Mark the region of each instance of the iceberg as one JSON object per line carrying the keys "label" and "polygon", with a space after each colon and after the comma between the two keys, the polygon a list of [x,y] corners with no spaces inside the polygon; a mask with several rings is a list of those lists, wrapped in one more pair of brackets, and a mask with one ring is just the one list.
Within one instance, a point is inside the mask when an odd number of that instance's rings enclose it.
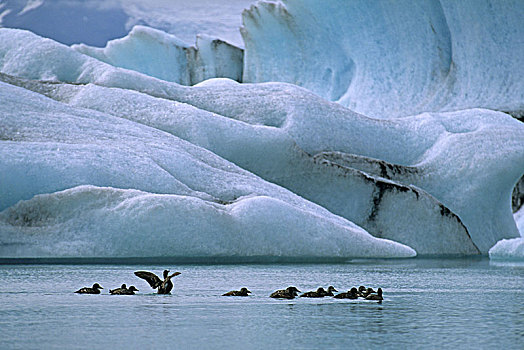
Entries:
{"label": "iceberg", "polygon": [[208,36],[198,35],[195,46],[189,46],[175,36],[166,33],[162,31],[142,26],[135,26],[126,37],[109,41],[104,48],[91,47],[83,44],[73,45],[72,48],[80,52],[112,65],[138,71],[150,76],[184,85],[193,85],[211,78],[228,78],[241,82],[243,65],[243,50],[228,43]]}
{"label": "iceberg", "polygon": [[207,258],[220,257],[233,259],[237,257],[251,257],[261,260],[271,258],[309,258],[326,259],[356,257],[412,257],[416,253],[411,248],[391,241],[374,238],[363,230],[351,225],[345,227],[339,222],[314,215],[278,199],[264,196],[251,196],[226,205],[203,200],[197,197],[169,194],[155,194],[132,190],[86,186],[80,186],[63,191],[35,196],[32,200],[20,202],[0,214],[0,229],[2,233],[0,248],[0,256],[5,257],[149,257]]}
{"label": "iceberg", "polygon": [[[271,182],[280,184],[356,223],[377,237],[383,237],[407,244],[421,254],[453,254],[466,255],[479,253],[462,221],[433,197],[421,189],[403,185],[364,173],[355,169],[329,163],[325,158],[312,157],[298,147],[288,133],[279,128],[249,124],[199,109],[187,104],[153,97],[133,91],[90,85],[53,84],[3,77],[4,80],[78,107],[89,108],[150,126],[167,132],[204,148],[258,175]],[[423,234],[420,228],[423,224],[425,228]],[[409,212],[409,217],[404,214]]]}
{"label": "iceberg", "polygon": [[336,101],[359,113],[378,118],[398,117],[426,112],[448,111],[473,108],[484,108],[510,112],[516,115],[524,115],[524,47],[522,43],[524,28],[521,24],[524,2],[516,1],[439,0],[414,3],[410,1],[337,1],[321,2],[313,0],[295,1],[259,1],[243,12],[242,34],[245,45],[244,82],[282,81],[302,86],[329,100]]}
{"label": "iceberg", "polygon": [[489,250],[489,256],[491,260],[498,261],[524,261],[524,238],[516,238],[512,239],[504,239],[500,241],[494,246]]}
{"label": "iceberg", "polygon": [[[82,54],[68,47],[21,30],[0,29],[0,66],[1,80],[50,97],[68,113],[110,116],[121,123],[125,120],[136,127],[151,129],[216,155],[249,174],[255,174],[269,183],[286,188],[321,207],[324,215],[357,224],[375,236],[395,240],[411,247],[421,254],[468,254],[486,253],[499,239],[519,237],[510,206],[511,190],[523,173],[524,155],[523,125],[506,114],[479,108],[450,112],[424,113],[408,117],[379,120],[356,113],[336,103],[329,102],[303,88],[283,83],[240,84],[228,79],[213,79],[188,87],[110,65]],[[173,182],[163,178],[164,173],[142,176],[149,167],[167,167],[135,151],[131,152],[132,162],[119,154],[121,146],[106,151],[116,162],[111,166],[97,156],[103,148],[81,144],[71,153],[79,154],[74,173],[66,187],[44,182],[31,187],[36,176],[24,178],[25,166],[40,161],[25,155],[21,165],[8,164],[6,169],[13,169],[13,183],[26,181],[28,187],[10,196],[2,209],[14,208],[19,199],[31,201],[32,196],[53,193],[84,185],[186,196],[188,189],[211,196],[213,203],[228,203],[252,192],[225,196],[212,193],[189,174],[195,168],[169,163],[168,172],[174,167],[180,173],[187,170],[183,180]],[[94,165],[88,169],[79,165],[86,154]],[[135,178],[128,163],[141,165]],[[282,199],[276,195],[255,191],[256,195]],[[92,140],[105,139],[104,133],[98,131]],[[236,177],[229,180],[237,186],[245,180]],[[50,156],[52,148],[44,151],[46,158]],[[51,158],[47,166],[60,160]],[[51,104],[53,100],[45,99],[45,105]],[[117,173],[112,177],[113,165]],[[205,196],[198,199],[211,200]]]}
{"label": "iceberg", "polygon": [[524,207],[521,207],[514,215],[516,223],[522,237],[511,239],[504,239],[496,243],[489,251],[489,256],[491,260],[498,261],[524,261]]}
{"label": "iceberg", "polygon": [[414,250],[399,243],[374,237],[358,226],[278,186],[267,182],[206,150],[159,130],[106,114],[66,105],[30,91],[0,82],[2,126],[0,140],[0,172],[1,176],[0,205],[0,257],[77,257],[226,256],[252,256],[337,258],[358,257],[410,257],[416,254]]}

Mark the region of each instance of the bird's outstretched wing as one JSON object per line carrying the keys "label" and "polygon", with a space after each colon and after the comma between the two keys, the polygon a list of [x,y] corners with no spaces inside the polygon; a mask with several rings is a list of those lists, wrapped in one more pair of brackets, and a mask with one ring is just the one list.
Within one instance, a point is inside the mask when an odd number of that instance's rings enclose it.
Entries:
{"label": "bird's outstretched wing", "polygon": [[162,283],[162,281],[158,276],[153,273],[145,271],[137,271],[133,273],[138,277],[143,279],[147,281],[152,288],[155,289],[159,287]]}
{"label": "bird's outstretched wing", "polygon": [[175,272],[167,277],[170,279],[171,279],[171,278],[181,274],[181,272]]}

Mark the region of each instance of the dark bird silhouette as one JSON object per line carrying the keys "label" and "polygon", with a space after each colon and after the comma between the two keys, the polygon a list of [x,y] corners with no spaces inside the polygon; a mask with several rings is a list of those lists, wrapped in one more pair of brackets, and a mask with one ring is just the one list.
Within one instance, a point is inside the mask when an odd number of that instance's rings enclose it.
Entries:
{"label": "dark bird silhouette", "polygon": [[126,290],[127,288],[126,284],[122,284],[121,287],[114,289],[111,290],[110,288],[109,292],[110,294],[114,294],[120,292],[122,290]]}
{"label": "dark bird silhouette", "polygon": [[369,294],[366,298],[366,300],[375,300],[379,301],[380,304],[383,299],[382,293],[382,289],[378,287],[377,294]]}
{"label": "dark bird silhouette", "polygon": [[345,293],[341,293],[334,296],[334,298],[339,299],[357,299],[359,296],[357,289],[354,286],[351,290]]}
{"label": "dark bird silhouette", "polygon": [[338,292],[338,290],[336,290],[333,286],[329,286],[326,293],[325,292],[325,296],[334,296],[333,292]]}
{"label": "dark bird silhouette", "polygon": [[138,291],[139,291],[136,287],[132,286],[128,287],[130,288],[120,288],[114,289],[112,293],[109,294],[116,295],[134,295],[135,293],[133,292]]}
{"label": "dark bird silhouette", "polygon": [[225,293],[221,296],[249,296],[248,293],[251,293],[248,289],[243,287],[238,291],[230,291],[226,293]]}
{"label": "dark bird silhouette", "polygon": [[363,298],[367,298],[370,294],[375,293],[375,290],[373,288],[369,287],[365,290],[365,291],[361,293],[361,295]]}
{"label": "dark bird silhouette", "polygon": [[300,297],[316,298],[320,298],[324,297],[327,293],[325,289],[321,287],[320,287],[315,291],[311,291],[301,294]]}
{"label": "dark bird silhouette", "polygon": [[94,283],[92,287],[84,287],[74,292],[74,293],[85,294],[100,294],[100,289],[104,289],[98,283]]}
{"label": "dark bird silhouette", "polygon": [[177,276],[181,274],[180,272],[175,272],[169,276],[169,270],[164,270],[163,275],[163,281],[158,276],[153,273],[145,271],[139,271],[133,272],[136,276],[145,280],[146,280],[153,289],[157,289],[157,294],[169,294],[173,288],[173,284],[170,278]]}
{"label": "dark bird silhouette", "polygon": [[271,299],[272,298],[291,299],[295,298],[295,296],[297,296],[300,291],[295,287],[291,286],[287,288],[282,290],[278,290],[270,294]]}

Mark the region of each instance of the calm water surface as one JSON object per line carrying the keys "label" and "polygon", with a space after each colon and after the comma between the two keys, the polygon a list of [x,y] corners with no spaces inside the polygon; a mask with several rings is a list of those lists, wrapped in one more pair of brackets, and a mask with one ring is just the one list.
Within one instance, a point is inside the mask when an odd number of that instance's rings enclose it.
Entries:
{"label": "calm water surface", "polygon": [[[490,263],[488,259],[411,260],[358,260],[344,264],[212,265],[0,265],[0,349],[104,349],[153,349],[157,348],[194,349],[238,348],[265,349],[284,347],[292,349],[405,348],[473,348],[524,349],[524,265],[501,265]],[[360,300],[315,299],[273,300],[267,296],[274,290],[294,285],[304,292],[331,284],[342,292],[360,284],[383,288],[385,299],[383,303]],[[144,269],[160,274],[165,267],[183,273],[175,279],[175,289],[171,296],[155,295],[146,282],[132,275],[135,270]],[[123,283],[136,286],[140,291],[136,296],[110,296],[107,291]],[[96,281],[105,288],[101,295],[79,295],[72,292],[84,286],[90,286]],[[254,294],[246,298],[220,297],[223,292],[247,286]]]}

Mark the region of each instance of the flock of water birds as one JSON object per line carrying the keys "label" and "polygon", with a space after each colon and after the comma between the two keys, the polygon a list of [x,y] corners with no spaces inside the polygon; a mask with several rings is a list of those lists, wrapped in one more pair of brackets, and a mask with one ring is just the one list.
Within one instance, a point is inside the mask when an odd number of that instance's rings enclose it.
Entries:
{"label": "flock of water birds", "polygon": [[[295,297],[320,298],[331,296],[337,299],[355,299],[362,298],[368,300],[375,300],[381,303],[383,299],[382,289],[378,287],[377,291],[370,287],[361,286],[357,289],[356,287],[351,288],[348,292],[343,292],[335,295],[333,292],[339,292],[333,286],[329,286],[326,291],[323,287],[319,287],[316,291],[310,291],[299,295],[300,291],[295,286],[291,286],[285,289],[278,290],[270,294],[270,298],[285,299],[294,299]],[[144,271],[137,271],[133,273],[137,276],[147,281],[152,288],[157,290],[157,294],[169,294],[173,288],[172,278],[181,274],[179,271],[169,275],[170,270],[163,270],[163,280],[152,272]],[[138,289],[133,286],[127,287],[125,283],[118,288],[109,290],[110,295],[134,295]],[[100,294],[103,287],[96,283],[91,287],[84,287],[74,292],[81,294]],[[239,296],[244,297],[249,295],[251,291],[244,287],[239,290],[235,290],[222,294],[222,296]]]}

